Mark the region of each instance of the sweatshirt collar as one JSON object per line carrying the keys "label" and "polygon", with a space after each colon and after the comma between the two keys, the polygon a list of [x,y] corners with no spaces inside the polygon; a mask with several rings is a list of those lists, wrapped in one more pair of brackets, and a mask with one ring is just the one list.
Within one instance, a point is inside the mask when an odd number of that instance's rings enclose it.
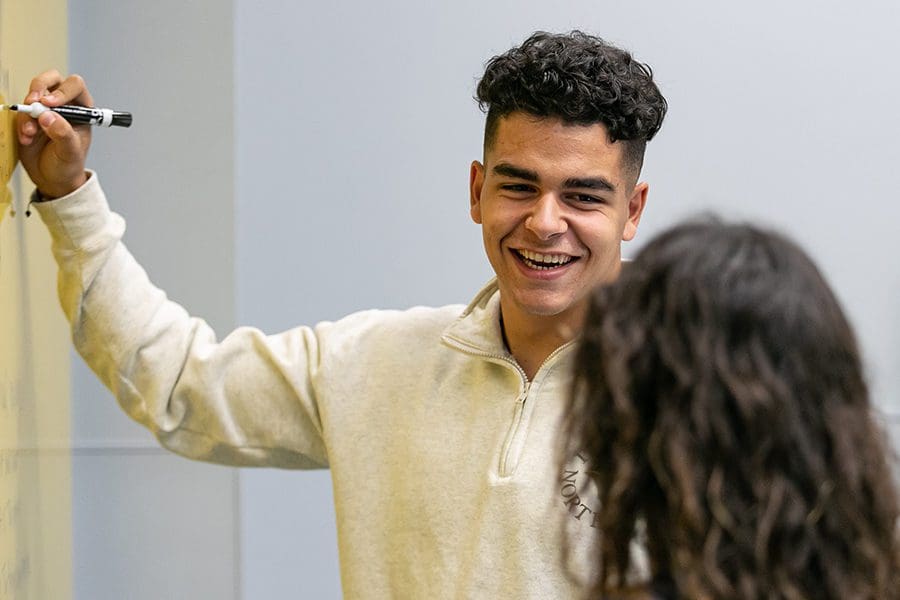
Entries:
{"label": "sweatshirt collar", "polygon": [[443,331],[442,339],[446,342],[462,349],[478,353],[508,358],[510,354],[504,343],[500,324],[500,293],[496,278],[492,278],[480,291],[457,319]]}

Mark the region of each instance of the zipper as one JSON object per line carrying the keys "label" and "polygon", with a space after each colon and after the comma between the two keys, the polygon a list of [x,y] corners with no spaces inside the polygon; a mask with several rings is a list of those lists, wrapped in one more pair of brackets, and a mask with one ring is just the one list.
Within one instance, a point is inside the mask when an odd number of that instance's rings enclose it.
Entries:
{"label": "zipper", "polygon": [[572,340],[561,346],[548,355],[541,364],[535,374],[534,380],[528,381],[521,367],[518,368],[522,373],[525,384],[523,390],[517,398],[511,427],[504,445],[501,457],[499,473],[499,477],[509,477],[513,475],[518,465],[521,454],[521,447],[524,442],[521,438],[527,434],[527,426],[523,426],[523,420],[525,405],[528,399],[528,394],[534,382],[540,377],[544,367],[562,351],[575,342]]}
{"label": "zipper", "polygon": [[[503,362],[513,367],[520,375],[523,385],[522,391],[518,395],[515,402],[513,418],[501,451],[501,455],[498,467],[498,475],[502,478],[510,477],[515,471],[519,461],[520,452],[513,452],[520,444],[520,439],[527,431],[522,426],[525,406],[533,381],[529,381],[526,374],[520,365],[510,355],[503,355],[486,352],[467,345],[449,336],[445,336],[445,341],[467,353]],[[544,359],[535,374],[536,381],[544,367],[560,353],[576,342],[571,340],[555,350]]]}
{"label": "zipper", "polygon": [[501,452],[501,457],[499,465],[499,477],[509,477],[514,472],[518,462],[517,458],[514,459],[512,449],[514,444],[520,436],[521,424],[527,397],[532,382],[526,382],[523,390],[519,395],[516,400],[512,424],[509,430]]}

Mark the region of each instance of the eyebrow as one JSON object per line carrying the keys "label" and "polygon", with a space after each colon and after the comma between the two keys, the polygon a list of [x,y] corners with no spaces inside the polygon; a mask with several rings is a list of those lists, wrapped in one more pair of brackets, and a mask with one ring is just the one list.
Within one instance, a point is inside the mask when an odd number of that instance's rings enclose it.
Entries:
{"label": "eyebrow", "polygon": [[493,167],[493,173],[497,175],[521,179],[532,182],[539,182],[539,177],[537,173],[523,168],[517,167],[507,163],[499,163]]}
{"label": "eyebrow", "polygon": [[[588,189],[615,192],[616,188],[610,181],[602,177],[576,177],[566,179],[563,183],[563,187],[567,189]],[[495,175],[510,177],[531,182],[539,182],[540,178],[536,172],[506,163],[499,163],[493,167],[492,171]]]}
{"label": "eyebrow", "polygon": [[615,192],[616,189],[614,185],[606,179],[602,177],[590,177],[588,178],[569,178],[563,183],[563,187],[568,189],[569,188],[590,189],[604,191]]}

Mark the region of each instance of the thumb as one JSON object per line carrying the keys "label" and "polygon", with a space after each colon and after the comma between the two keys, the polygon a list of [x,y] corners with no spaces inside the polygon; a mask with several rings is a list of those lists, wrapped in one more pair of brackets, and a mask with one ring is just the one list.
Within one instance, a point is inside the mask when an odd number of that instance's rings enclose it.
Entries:
{"label": "thumb", "polygon": [[38,121],[41,127],[49,139],[56,144],[55,153],[59,159],[65,161],[76,161],[80,158],[81,152],[81,141],[71,124],[59,115],[51,111],[47,111],[39,116]]}

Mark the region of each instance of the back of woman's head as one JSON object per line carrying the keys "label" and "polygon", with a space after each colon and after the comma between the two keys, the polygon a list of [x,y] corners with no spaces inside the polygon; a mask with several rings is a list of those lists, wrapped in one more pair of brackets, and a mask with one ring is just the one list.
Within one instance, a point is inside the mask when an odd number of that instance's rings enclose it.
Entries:
{"label": "back of woman's head", "polygon": [[873,420],[855,337],[834,295],[806,254],[786,238],[751,226],[700,222],[679,226],[653,239],[623,271],[618,283],[595,292],[577,359],[574,391],[568,423],[567,452],[579,452],[593,465],[601,495],[601,557],[594,593],[620,586],[630,566],[629,544],[637,526],[644,531],[654,574],[671,580],[682,596],[697,598],[900,598],[900,554],[897,535],[898,497],[892,480],[885,438]]}

